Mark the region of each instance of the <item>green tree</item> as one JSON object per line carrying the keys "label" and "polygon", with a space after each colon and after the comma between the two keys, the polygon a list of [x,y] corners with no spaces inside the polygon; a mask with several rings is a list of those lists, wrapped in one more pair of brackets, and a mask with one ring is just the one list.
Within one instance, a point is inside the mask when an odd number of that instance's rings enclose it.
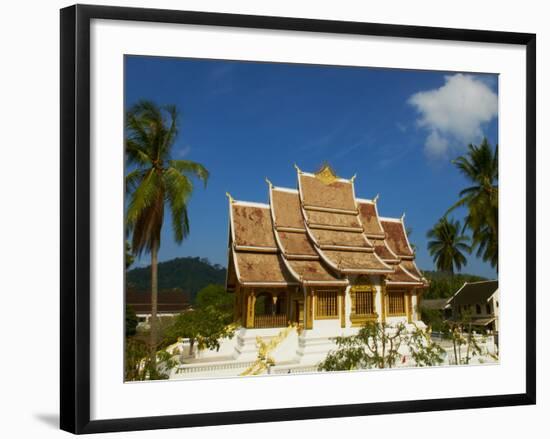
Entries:
{"label": "green tree", "polygon": [[445,350],[438,344],[432,341],[431,336],[431,332],[425,331],[415,326],[415,330],[410,335],[407,340],[410,355],[417,367],[435,366],[444,362],[443,357],[445,354]]}
{"label": "green tree", "polygon": [[444,331],[445,327],[443,312],[438,309],[428,309],[424,307],[421,307],[421,320],[427,325],[434,331],[439,332]]}
{"label": "green tree", "polygon": [[138,322],[138,318],[132,306],[126,304],[125,313],[125,331],[126,337],[132,336],[136,334]]}
{"label": "green tree", "polygon": [[[471,313],[467,311],[459,314],[455,320],[445,322],[444,336],[452,341],[454,358],[453,363],[457,365],[464,364],[469,364],[471,359],[476,356],[480,356],[486,353],[476,339],[476,338],[472,329]],[[466,351],[464,357],[463,355],[462,349],[465,345]]]}
{"label": "green tree", "polygon": [[165,350],[160,350],[156,355],[154,363],[150,358],[147,344],[143,339],[133,337],[126,339],[124,368],[125,370],[125,381],[132,381],[169,379],[169,372],[177,363],[172,357],[174,356]]}
{"label": "green tree", "polygon": [[189,338],[190,345],[189,350],[189,355],[192,355],[195,344],[197,344],[199,349],[219,349],[220,345],[220,339],[233,336],[234,330],[231,324],[233,320],[233,314],[234,296],[228,293],[223,286],[219,285],[211,284],[202,289],[197,295],[194,309],[185,312],[177,316],[172,326],[167,333],[168,337],[173,338]]}
{"label": "green tree", "polygon": [[429,332],[416,327],[414,331],[408,333],[404,324],[389,325],[385,323],[367,322],[359,331],[357,335],[340,337],[335,338],[337,349],[329,353],[323,362],[319,363],[319,370],[330,371],[378,368],[393,368],[399,360],[406,361],[406,356],[400,352],[401,346],[405,346],[416,366],[420,367],[437,365],[443,362],[444,350],[436,343],[432,341]]}
{"label": "green tree", "polygon": [[469,210],[465,220],[465,225],[472,233],[472,248],[476,250],[477,256],[490,263],[492,267],[498,268],[498,144],[493,150],[485,137],[479,146],[469,144],[467,153],[453,161],[462,174],[473,184],[459,192],[460,199],[450,208],[448,212],[460,207],[465,207]]}
{"label": "green tree", "polygon": [[132,265],[135,259],[134,255],[132,254],[131,247],[130,243],[127,241],[125,243],[125,265],[126,271]]}
{"label": "green tree", "polygon": [[126,339],[125,348],[125,356],[124,360],[125,378],[126,381],[141,381],[146,379],[147,365],[148,367],[147,356],[148,352],[146,343],[142,340],[134,337]]}
{"label": "green tree", "polygon": [[462,233],[459,220],[449,220],[443,216],[432,229],[428,231],[427,236],[430,240],[428,243],[428,250],[434,261],[438,270],[447,272],[454,274],[455,270],[460,271],[467,262],[463,252],[470,252],[470,247],[467,243],[470,239]]}
{"label": "green tree", "polygon": [[213,306],[194,309],[183,313],[177,316],[173,325],[168,332],[171,337],[178,338],[189,338],[189,355],[192,355],[195,344],[201,349],[219,349],[221,339],[233,336],[235,330],[232,326],[227,324],[227,314],[217,309]]}
{"label": "green tree", "polygon": [[198,292],[195,302],[196,308],[205,309],[211,306],[220,312],[224,314],[224,319],[228,325],[233,319],[234,295],[227,292],[223,286],[214,284],[208,285]]}
{"label": "green tree", "polygon": [[144,252],[151,254],[151,315],[150,348],[152,362],[156,361],[157,331],[158,269],[158,253],[161,242],[161,229],[163,225],[165,208],[170,212],[174,240],[180,244],[189,232],[189,224],[187,204],[193,190],[193,182],[191,177],[196,177],[206,184],[209,174],[204,166],[192,161],[171,159],[171,152],[178,133],[178,112],[174,105],[160,107],[150,101],[141,101],[130,108],[126,115],[126,135],[125,148],[127,165],[132,169],[126,176],[126,191],[129,196],[126,214],[126,229],[131,235],[131,247],[133,255],[138,255]]}
{"label": "green tree", "polygon": [[401,323],[393,327],[385,323],[371,322],[367,322],[365,326],[361,327],[357,335],[351,336],[341,336],[334,339],[337,346],[336,350],[329,353],[323,362],[318,365],[319,370],[330,371],[364,369],[393,367],[401,356],[399,349],[402,343],[406,338],[406,330],[405,325]]}

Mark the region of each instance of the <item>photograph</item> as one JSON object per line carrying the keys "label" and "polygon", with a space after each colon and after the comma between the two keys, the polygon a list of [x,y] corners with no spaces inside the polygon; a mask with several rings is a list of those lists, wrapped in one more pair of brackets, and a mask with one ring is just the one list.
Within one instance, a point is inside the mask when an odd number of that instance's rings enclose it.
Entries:
{"label": "photograph", "polygon": [[386,369],[445,367],[499,367],[499,159],[499,74],[492,72],[447,71],[134,55],[124,55],[124,105],[120,119],[124,126],[124,144],[110,147],[124,149],[124,240],[125,261],[119,267],[124,273],[124,382],[285,376]]}

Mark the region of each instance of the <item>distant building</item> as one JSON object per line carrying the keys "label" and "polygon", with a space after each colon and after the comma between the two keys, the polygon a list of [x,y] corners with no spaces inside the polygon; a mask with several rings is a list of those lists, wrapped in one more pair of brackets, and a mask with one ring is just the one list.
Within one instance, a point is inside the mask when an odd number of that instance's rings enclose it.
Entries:
{"label": "distant building", "polygon": [[[173,316],[181,313],[190,308],[190,299],[189,294],[178,288],[168,289],[160,290],[158,294],[157,313],[159,318]],[[151,293],[138,291],[128,286],[126,292],[126,304],[132,307],[138,318],[140,326],[148,325],[151,314]]]}
{"label": "distant building", "polygon": [[422,300],[421,305],[422,310],[433,310],[441,312],[441,318],[447,319],[451,318],[452,314],[451,308],[449,304],[449,299],[444,298],[442,299],[426,299]]}
{"label": "distant building", "polygon": [[458,320],[467,315],[473,326],[482,327],[486,329],[492,330],[498,333],[499,329],[499,295],[498,280],[491,280],[466,283],[447,301],[452,311],[452,320]]}

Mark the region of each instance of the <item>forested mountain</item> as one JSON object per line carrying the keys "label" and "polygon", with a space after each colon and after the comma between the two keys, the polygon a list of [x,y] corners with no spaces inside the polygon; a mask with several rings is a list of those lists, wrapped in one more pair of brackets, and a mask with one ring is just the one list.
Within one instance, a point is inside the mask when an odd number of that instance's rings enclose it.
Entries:
{"label": "forested mountain", "polygon": [[[158,282],[159,290],[179,288],[190,294],[193,302],[199,290],[210,284],[214,284],[225,285],[226,269],[218,264],[212,264],[208,259],[196,257],[184,257],[158,263]],[[139,291],[149,291],[151,283],[151,266],[146,267],[131,269],[127,272],[126,281],[128,285]]]}
{"label": "forested mountain", "polygon": [[[220,265],[210,263],[208,259],[196,257],[182,257],[159,263],[158,267],[159,273],[159,290],[164,290],[176,288],[180,288],[191,295],[191,300],[194,301],[196,295],[201,289],[210,284],[225,285],[226,269]],[[466,282],[473,282],[487,279],[486,278],[469,274],[452,274],[434,271],[423,271],[424,275],[430,282],[430,286],[424,295],[425,299],[448,298],[453,294]],[[151,271],[149,266],[140,268],[130,269],[127,273],[127,284],[138,291],[150,291]]]}

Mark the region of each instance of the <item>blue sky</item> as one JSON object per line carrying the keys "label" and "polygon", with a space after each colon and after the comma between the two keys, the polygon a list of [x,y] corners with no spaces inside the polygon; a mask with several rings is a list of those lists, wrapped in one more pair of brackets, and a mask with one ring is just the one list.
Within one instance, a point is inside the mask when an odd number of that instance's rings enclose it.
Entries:
{"label": "blue sky", "polygon": [[[452,159],[461,154],[469,142],[478,143],[485,135],[493,146],[498,140],[498,75],[347,67],[324,66],[127,56],[125,60],[125,101],[127,108],[141,99],[150,99],[160,104],[176,104],[180,111],[180,131],[172,157],[199,161],[212,173],[205,190],[198,182],[189,205],[191,234],[180,246],[172,240],[169,220],[163,229],[160,261],[182,256],[201,256],[226,267],[228,228],[228,206],[225,193],[229,192],[235,199],[262,202],[269,201],[265,176],[277,186],[296,187],[295,162],[304,171],[316,171],[324,161],[330,163],[341,177],[356,175],[356,196],[369,199],[380,193],[378,204],[380,215],[397,217],[406,212],[406,224],[413,229],[411,240],[417,247],[417,262],[421,269],[433,269],[433,262],[427,251],[426,233],[457,198],[459,191],[469,184],[450,163]],[[488,265],[470,255],[464,272],[494,277],[496,272]],[[147,254],[138,261],[138,265],[148,264],[150,258]],[[465,211],[458,211],[453,217],[462,219]]]}

